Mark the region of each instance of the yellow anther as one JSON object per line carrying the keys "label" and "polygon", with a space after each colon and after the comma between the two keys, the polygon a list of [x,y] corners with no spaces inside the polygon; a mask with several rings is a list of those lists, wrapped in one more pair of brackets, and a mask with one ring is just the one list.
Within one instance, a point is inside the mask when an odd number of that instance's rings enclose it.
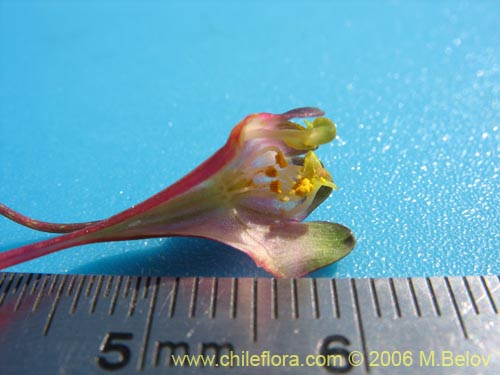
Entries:
{"label": "yellow anther", "polygon": [[288,166],[288,164],[282,152],[280,151],[278,151],[275,157],[275,160],[277,164],[278,164],[280,168],[284,168]]}
{"label": "yellow anther", "polygon": [[277,169],[273,166],[270,166],[265,169],[265,175],[268,177],[274,178],[277,177],[278,173]]}
{"label": "yellow anther", "polygon": [[295,184],[292,189],[293,192],[297,195],[302,197],[306,196],[313,190],[314,186],[308,178],[300,178]]}
{"label": "yellow anther", "polygon": [[282,193],[281,186],[281,181],[279,180],[274,180],[270,183],[269,187],[271,191],[277,194],[281,194]]}

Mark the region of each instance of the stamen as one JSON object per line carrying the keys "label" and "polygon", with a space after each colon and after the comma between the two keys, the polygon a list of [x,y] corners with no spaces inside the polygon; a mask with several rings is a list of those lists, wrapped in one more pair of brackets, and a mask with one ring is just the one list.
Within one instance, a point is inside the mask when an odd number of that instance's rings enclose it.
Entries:
{"label": "stamen", "polygon": [[255,163],[258,158],[264,155],[269,152],[277,152],[275,153],[281,152],[279,148],[275,146],[265,146],[267,147],[260,148],[256,148],[254,149],[246,155],[243,162],[239,164],[235,167],[237,170],[244,171],[250,168],[253,163]]}
{"label": "stamen", "polygon": [[314,186],[308,178],[303,177],[299,179],[293,187],[292,190],[295,194],[301,197],[307,196],[314,188]]}
{"label": "stamen", "polygon": [[269,188],[272,192],[273,192],[277,194],[282,194],[281,185],[281,181],[279,180],[274,180],[270,183]]}
{"label": "stamen", "polygon": [[270,166],[266,168],[264,174],[268,177],[274,178],[277,177],[278,173],[277,169],[273,166]]}
{"label": "stamen", "polygon": [[276,155],[275,158],[276,162],[279,166],[280,168],[284,168],[288,166],[288,164],[281,150],[279,150]]}
{"label": "stamen", "polygon": [[299,204],[290,210],[286,213],[288,217],[293,217],[301,212],[303,212],[307,210],[307,206],[308,208],[312,203],[315,197],[315,194],[309,194],[302,198]]}

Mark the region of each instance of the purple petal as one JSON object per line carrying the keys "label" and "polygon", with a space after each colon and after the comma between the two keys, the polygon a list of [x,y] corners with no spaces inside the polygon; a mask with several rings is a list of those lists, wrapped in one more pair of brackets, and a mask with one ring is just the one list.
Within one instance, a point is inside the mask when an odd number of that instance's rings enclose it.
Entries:
{"label": "purple petal", "polygon": [[293,109],[282,114],[280,116],[284,117],[288,120],[294,118],[299,118],[316,117],[323,116],[325,113],[321,109],[313,107],[303,107],[299,108]]}

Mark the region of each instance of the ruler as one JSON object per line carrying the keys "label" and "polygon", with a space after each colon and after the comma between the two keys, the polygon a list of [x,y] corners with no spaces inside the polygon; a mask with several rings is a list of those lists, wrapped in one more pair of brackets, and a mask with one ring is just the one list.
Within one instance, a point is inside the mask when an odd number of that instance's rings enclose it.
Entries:
{"label": "ruler", "polygon": [[500,374],[500,282],[498,276],[354,279],[180,278],[0,273],[0,373],[5,374],[165,374],[207,373],[326,374],[345,373],[359,374],[442,373],[447,370],[454,374]]}

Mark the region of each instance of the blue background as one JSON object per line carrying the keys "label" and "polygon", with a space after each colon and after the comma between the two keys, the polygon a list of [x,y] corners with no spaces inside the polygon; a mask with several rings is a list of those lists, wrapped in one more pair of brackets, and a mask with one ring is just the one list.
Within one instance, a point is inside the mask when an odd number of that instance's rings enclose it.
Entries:
{"label": "blue background", "polygon": [[[383,276],[489,274],[500,273],[499,251],[500,59],[499,2],[336,2],[256,2],[244,5],[226,2],[0,2],[0,201],[25,214],[42,220],[67,222],[103,219],[149,197],[190,171],[222,145],[232,127],[250,112],[283,112],[299,106],[319,106],[338,124],[338,138],[331,146],[323,146],[318,152],[340,188],[308,219],[337,221],[352,228],[359,242],[349,257],[312,275],[317,276]],[[255,276],[268,275],[242,253],[207,240],[176,238],[99,244],[70,249],[10,269],[22,272],[101,273],[144,275]],[[0,251],[53,236],[24,228],[0,217]]]}

